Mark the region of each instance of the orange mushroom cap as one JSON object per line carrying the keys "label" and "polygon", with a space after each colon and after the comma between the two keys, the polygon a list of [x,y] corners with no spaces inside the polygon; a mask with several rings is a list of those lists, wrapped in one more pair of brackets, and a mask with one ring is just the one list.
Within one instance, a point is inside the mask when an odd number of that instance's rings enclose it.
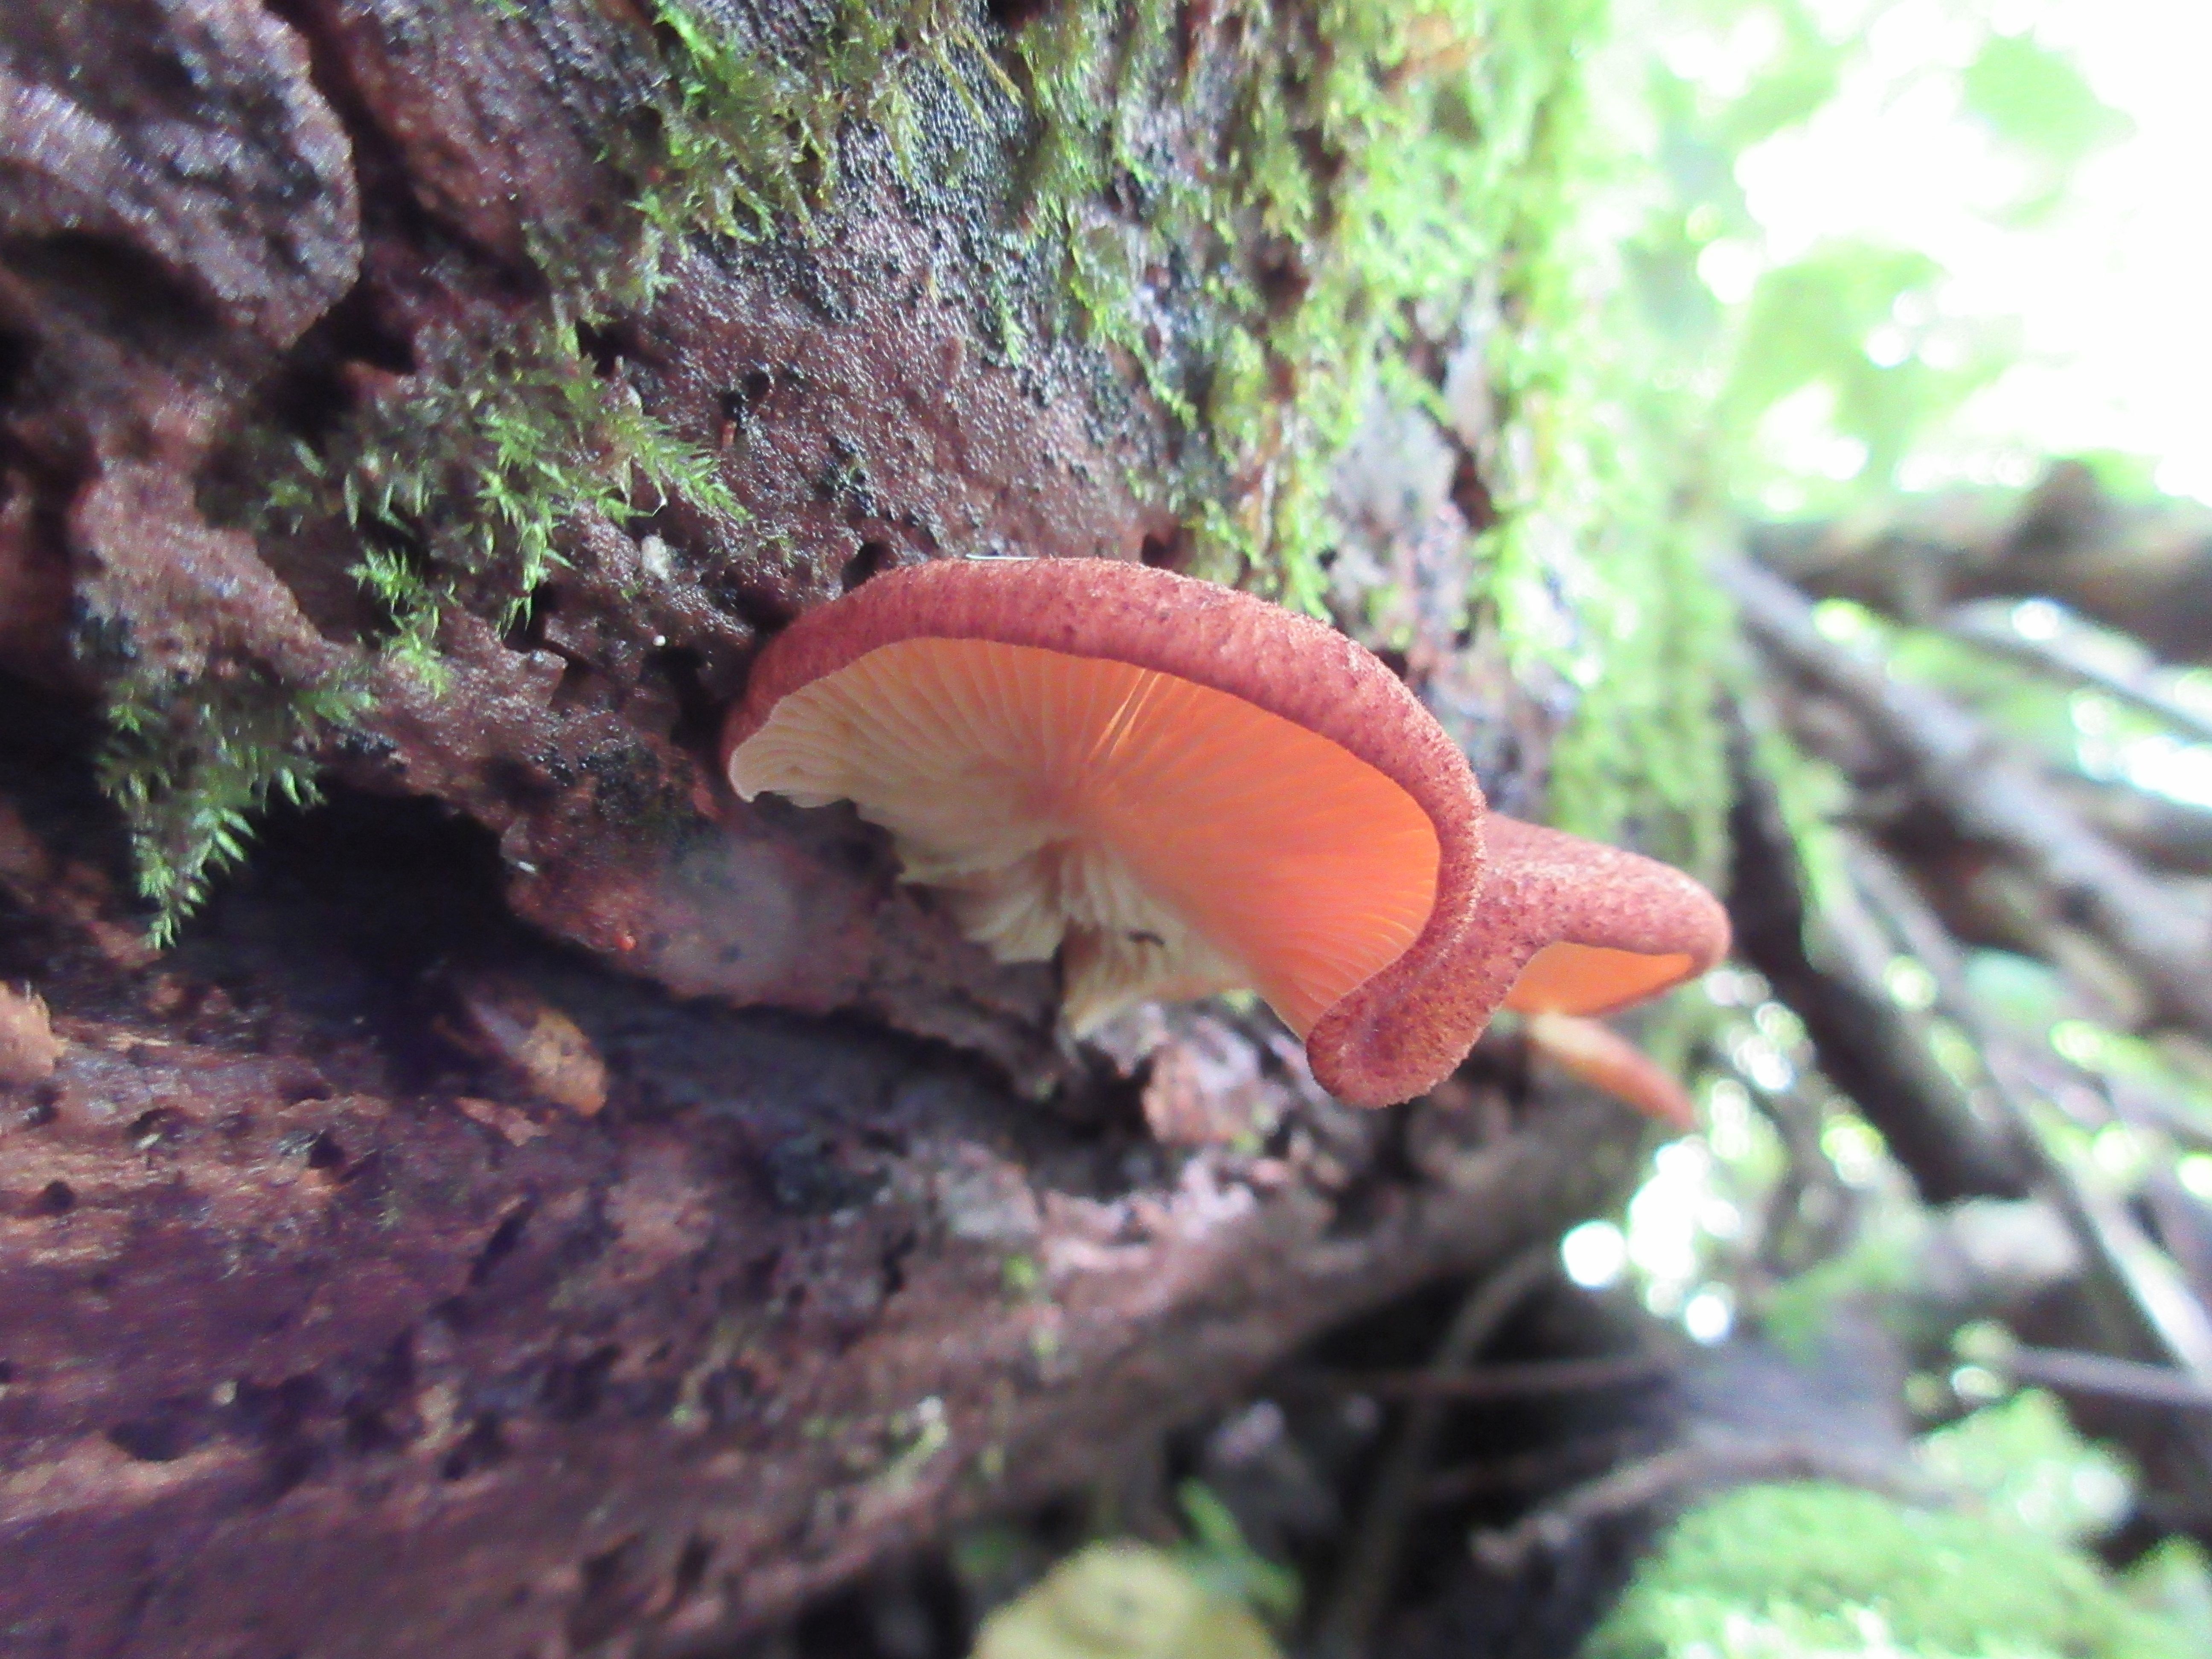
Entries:
{"label": "orange mushroom cap", "polygon": [[[1636,856],[1486,814],[1480,791],[1458,749],[1384,664],[1334,629],[1243,593],[1136,564],[1091,560],[944,561],[891,571],[803,616],[763,649],[723,735],[724,770],[741,798],[771,790],[806,806],[842,799],[894,836],[908,879],[944,890],[968,933],[1006,961],[1061,957],[1067,1018],[1079,1032],[1136,1000],[1255,988],[1304,1040],[1318,1080],[1347,1102],[1379,1105],[1419,1094],[1455,1068],[1528,964],[1547,1007],[1579,1014],[1615,1006],[1703,970],[1726,946],[1717,905],[1686,877]],[[1504,855],[1485,860],[1486,822]]]}

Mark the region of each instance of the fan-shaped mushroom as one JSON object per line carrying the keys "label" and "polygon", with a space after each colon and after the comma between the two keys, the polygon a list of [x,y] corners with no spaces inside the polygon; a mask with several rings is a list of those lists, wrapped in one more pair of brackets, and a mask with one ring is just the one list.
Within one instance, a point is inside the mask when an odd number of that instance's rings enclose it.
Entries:
{"label": "fan-shaped mushroom", "polygon": [[1346,1101],[1376,1105],[1416,1095],[1454,1068],[1526,968],[1530,1004],[1578,1014],[1623,1005],[1703,970],[1725,949],[1726,925],[1711,897],[1679,873],[1634,855],[1490,815],[1463,757],[1413,695],[1373,655],[1328,628],[1241,592],[1141,566],[1104,561],[945,561],[890,572],[804,616],[764,647],[724,735],[724,766],[741,798],[771,790],[807,806],[843,799],[893,835],[908,879],[945,890],[968,933],[1006,961],[1061,957],[1067,1019],[1079,1031],[1134,1001],[1252,988],[1306,1041],[1317,1079]]}

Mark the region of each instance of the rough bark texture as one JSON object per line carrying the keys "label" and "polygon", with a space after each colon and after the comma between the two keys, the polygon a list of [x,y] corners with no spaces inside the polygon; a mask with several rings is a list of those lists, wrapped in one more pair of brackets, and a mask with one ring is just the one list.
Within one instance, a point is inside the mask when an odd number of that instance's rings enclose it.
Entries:
{"label": "rough bark texture", "polygon": [[[0,1401],[0,1609],[26,1653],[343,1654],[680,1651],[765,1616],[952,1516],[1044,1493],[1094,1470],[1103,1449],[1237,1387],[1297,1340],[1383,1293],[1507,1250],[1583,1212],[1626,1169],[1632,1146],[1616,1108],[1563,1106],[1516,1121],[1492,1081],[1389,1115],[1352,1114],[1313,1090],[1291,1043],[1202,1013],[1121,1033],[1139,1067],[1041,1111],[957,1055],[853,1025],[683,1004],[538,941],[501,914],[488,845],[416,808],[352,802],[287,828],[172,957],[124,975],[70,917],[12,916],[9,970],[37,973],[67,1050],[50,1080],[10,1094],[0,1141],[0,1284],[7,1382]],[[470,1054],[458,1009],[480,963],[574,1020],[607,1062],[609,1103],[594,1117],[544,1106]],[[97,833],[25,773],[65,774],[60,754],[17,744],[4,784],[42,840],[82,847]]]}
{"label": "rough bark texture", "polygon": [[[861,142],[828,232],[668,245],[653,290],[582,330],[596,410],[639,409],[713,464],[742,520],[678,494],[643,511],[567,510],[526,624],[510,623],[494,571],[458,571],[431,679],[374,648],[391,625],[353,574],[367,547],[420,559],[422,545],[321,509],[284,525],[236,508],[268,483],[270,448],[394,430],[483,368],[526,356],[562,280],[635,239],[628,141],[655,122],[659,46],[645,15],[621,3],[150,0],[125,9],[29,0],[0,19],[0,969],[43,994],[60,1052],[51,1074],[0,1086],[0,1647],[27,1656],[669,1653],[703,1647],[951,1517],[1076,1480],[1119,1441],[1230,1390],[1323,1323],[1431,1273],[1493,1261],[1585,1211],[1626,1170],[1635,1133],[1613,1108],[1523,1109],[1516,1078],[1480,1073],[1408,1109],[1362,1117],[1321,1096],[1279,1032],[1217,1011],[1124,1027],[1106,1050],[1072,1051],[1054,1036],[1051,972],[995,965],[896,873],[882,840],[847,814],[738,805],[704,763],[760,633],[892,561],[993,550],[1131,558],[1171,549],[1178,517],[1130,486],[1165,428],[1135,375],[1071,346],[1013,357],[978,344],[988,295],[994,222],[951,182],[900,179],[884,145]],[[279,830],[167,957],[144,945],[119,824],[91,784],[100,708],[131,708],[189,764],[249,719],[322,748],[342,799]],[[1553,720],[1462,660],[1442,692],[1457,737],[1537,763]],[[772,45],[822,20],[762,3],[714,12],[734,40]],[[302,692],[346,684],[343,721],[298,714]],[[923,123],[976,121],[946,93]]]}
{"label": "rough bark texture", "polygon": [[[110,73],[98,53],[123,37],[106,13],[31,7],[1,37],[21,124],[2,210],[9,226],[0,322],[11,361],[6,495],[0,550],[10,659],[20,670],[112,697],[191,682],[240,686],[272,700],[351,674],[370,695],[329,757],[340,775],[378,789],[435,794],[501,836],[513,903],[554,931],[686,993],[797,1006],[858,1006],[1049,1079],[1049,985],[1034,971],[1001,971],[850,846],[851,835],[717,795],[689,725],[728,699],[762,626],[772,627],[890,560],[1017,547],[1035,553],[1134,557],[1167,514],[1132,499],[1090,398],[974,346],[973,205],[898,189],[882,157],[857,159],[837,207],[837,234],[674,247],[659,272],[658,301],[601,319],[596,398],[649,415],[714,460],[741,520],[679,501],[621,524],[588,507],[558,513],[562,568],[530,595],[528,627],[503,631],[497,569],[465,573],[440,641],[441,684],[374,658],[360,643],[382,623],[354,574],[361,539],[341,517],[259,536],[211,520],[203,498],[266,488],[263,447],[403,428],[434,386],[443,392],[538,341],[545,282],[525,254],[612,266],[635,239],[624,194],[635,184],[599,158],[649,117],[654,44],[641,20],[578,6],[302,5],[295,30],[253,4],[150,7],[128,63]],[[183,184],[128,212],[101,168]],[[81,83],[119,108],[79,107]]]}

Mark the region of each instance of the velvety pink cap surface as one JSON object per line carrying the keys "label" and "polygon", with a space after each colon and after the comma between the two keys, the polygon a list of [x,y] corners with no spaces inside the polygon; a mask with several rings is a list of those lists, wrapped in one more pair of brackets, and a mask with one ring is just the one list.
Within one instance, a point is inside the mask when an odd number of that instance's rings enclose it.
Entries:
{"label": "velvety pink cap surface", "polygon": [[[1348,1103],[1380,1105],[1419,1094],[1455,1068],[1501,1001],[1540,1012],[1586,1014],[1635,1000],[1703,970],[1726,949],[1726,921],[1712,898],[1679,872],[1610,848],[1489,815],[1462,755],[1385,664],[1334,630],[1247,594],[1139,565],[1103,561],[945,560],[890,572],[800,618],[764,648],[724,734],[723,759],[733,779],[752,769],[737,753],[767,729],[785,700],[814,687],[845,692],[840,714],[824,701],[817,727],[853,726],[876,715],[850,696],[857,686],[896,702],[911,690],[936,709],[976,684],[999,690],[988,720],[966,704],[931,718],[978,744],[1018,748],[1025,735],[1006,731],[1010,713],[1042,700],[1060,709],[1070,682],[1096,678],[1082,664],[1122,665],[1225,695],[1326,740],[1404,793],[1434,831],[1433,901],[1408,945],[1322,1006],[1272,987],[1268,962],[1242,964],[1305,1039],[1317,1079]],[[1199,696],[1166,695],[1156,706],[1236,726],[1237,748],[1193,750],[1212,770],[1270,767],[1265,744],[1279,741],[1284,766],[1311,764],[1312,744]],[[1219,860],[1183,884],[1154,858],[1146,884],[1200,915],[1231,872]],[[980,641],[1009,648],[977,665],[957,653],[914,648],[917,641]],[[1184,769],[1184,793],[1156,811],[1196,811],[1214,781]],[[1313,893],[1316,910],[1358,916],[1359,895]],[[1325,790],[1350,772],[1310,771]],[[1264,841],[1272,818],[1238,830]],[[1191,994],[1170,979],[1149,994]]]}

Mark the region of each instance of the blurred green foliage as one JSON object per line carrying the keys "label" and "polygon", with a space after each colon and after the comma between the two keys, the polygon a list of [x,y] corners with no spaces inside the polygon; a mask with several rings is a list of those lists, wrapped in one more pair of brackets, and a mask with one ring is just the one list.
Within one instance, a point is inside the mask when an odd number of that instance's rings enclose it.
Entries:
{"label": "blurred green foliage", "polygon": [[1583,1652],[1583,1659],[2179,1659],[2197,1652],[2183,1626],[2139,1604],[2087,1553],[1990,1513],[1925,1510],[1839,1484],[1812,1482],[1744,1487],[1699,1504],[1679,1521]]}
{"label": "blurred green foliage", "polygon": [[2125,1577],[2126,1592],[2137,1605],[2158,1615],[2182,1633],[2191,1653],[2212,1655],[2212,1565],[2201,1547],[2190,1539],[2175,1537],[2160,1543],[2130,1568]]}
{"label": "blurred green foliage", "polygon": [[2103,1536],[2121,1519],[2131,1500],[2134,1473],[2116,1454],[2076,1433],[2056,1397],[2039,1389],[2027,1389],[1922,1437],[1916,1449],[1920,1464],[1946,1488],[1976,1498],[1995,1518],[2061,1543],[2079,1543]]}
{"label": "blurred green foliage", "polygon": [[1906,1207],[1892,1211],[1873,1224],[1862,1224],[1849,1247],[1839,1254],[1778,1282],[1767,1291],[1759,1310],[1759,1329],[1765,1337],[1802,1365],[1816,1366],[1839,1304],[1850,1300],[1868,1309],[1893,1330],[1909,1316],[1908,1297],[1923,1279],[1921,1259],[1926,1229],[1915,1210]]}
{"label": "blurred green foliage", "polygon": [[[1550,353],[1558,366],[1522,385],[1513,411],[1540,456],[1545,492],[1495,532],[1486,589],[1516,652],[1553,661],[1582,691],[1582,703],[1554,757],[1553,820],[1599,837],[1628,838],[1709,874],[1721,854],[1718,827],[1696,807],[1725,794],[1695,687],[1716,668],[1725,618],[1703,613],[1699,554],[1737,512],[1837,514],[1891,488],[1931,437],[2021,360],[2015,320],[1958,311],[1941,259],[1927,247],[1853,226],[1795,247],[1760,221],[1745,182],[1747,160],[1853,104],[1887,103],[1937,86],[1954,103],[1958,124],[1984,134],[2006,191],[1959,210],[2021,229],[2057,209],[2087,158],[2128,131],[2069,59],[2027,33],[2008,33],[1967,0],[1877,0],[1853,8],[1808,0],[1615,0],[1609,46],[1586,60],[1583,95],[1595,131],[1563,130],[1578,161],[1556,176],[1583,198],[1573,210],[1612,233],[1609,246],[1554,229],[1529,246],[1583,258],[1572,280],[1534,283],[1510,349],[1518,360]],[[2054,743],[2069,736],[2067,702],[2010,675],[2010,685]],[[1901,21],[1944,53],[1903,70],[1869,43]],[[1563,641],[1543,617],[1565,585],[1575,620]],[[2140,476],[2142,467],[2113,456],[2106,469]]]}
{"label": "blurred green foliage", "polygon": [[[2027,32],[2005,33],[1989,9],[1959,0],[1879,0],[1856,9],[1802,0],[1705,0],[1688,8],[1620,0],[1617,50],[1635,66],[1654,166],[1638,180],[1644,212],[1624,246],[1624,267],[1640,314],[1656,339],[1661,380],[1679,388],[1674,437],[1681,479],[1713,501],[1826,514],[1890,486],[1915,447],[2019,360],[2013,319],[1951,311],[1943,265],[1926,247],[1847,226],[1807,247],[1777,246],[1741,183],[1747,155],[1851,100],[1884,108],[1936,85],[1953,102],[1958,123],[1986,137],[1994,194],[1958,204],[1958,212],[2024,232],[2045,222],[2066,199],[2082,163],[2133,130],[2127,118],[2101,101],[2073,61]],[[1929,55],[1902,68],[1869,43],[1886,26],[1920,33]],[[1963,64],[1953,66],[1961,34],[1973,44]]]}
{"label": "blurred green foliage", "polygon": [[2015,223],[2030,224],[2045,216],[2062,201],[2074,170],[2097,150],[2132,133],[2133,122],[2098,98],[2075,63],[2026,35],[1991,34],[1960,78],[1964,107],[2008,146],[2034,165],[2029,186],[2007,214]]}
{"label": "blurred green foliage", "polygon": [[1583,1652],[1583,1659],[2173,1659],[2205,1651],[2203,1633],[2212,1626],[2212,1577],[2201,1553],[2185,1542],[2155,1552],[2125,1575],[2110,1574],[2086,1547],[2111,1531],[2133,1503],[2134,1472],[2111,1450],[2081,1437],[2052,1395],[2028,1389],[1920,1437],[1914,1461],[1930,1483],[1929,1503],[1911,1504],[1850,1486],[1817,1481],[1748,1486],[1698,1504],[1676,1522]]}

